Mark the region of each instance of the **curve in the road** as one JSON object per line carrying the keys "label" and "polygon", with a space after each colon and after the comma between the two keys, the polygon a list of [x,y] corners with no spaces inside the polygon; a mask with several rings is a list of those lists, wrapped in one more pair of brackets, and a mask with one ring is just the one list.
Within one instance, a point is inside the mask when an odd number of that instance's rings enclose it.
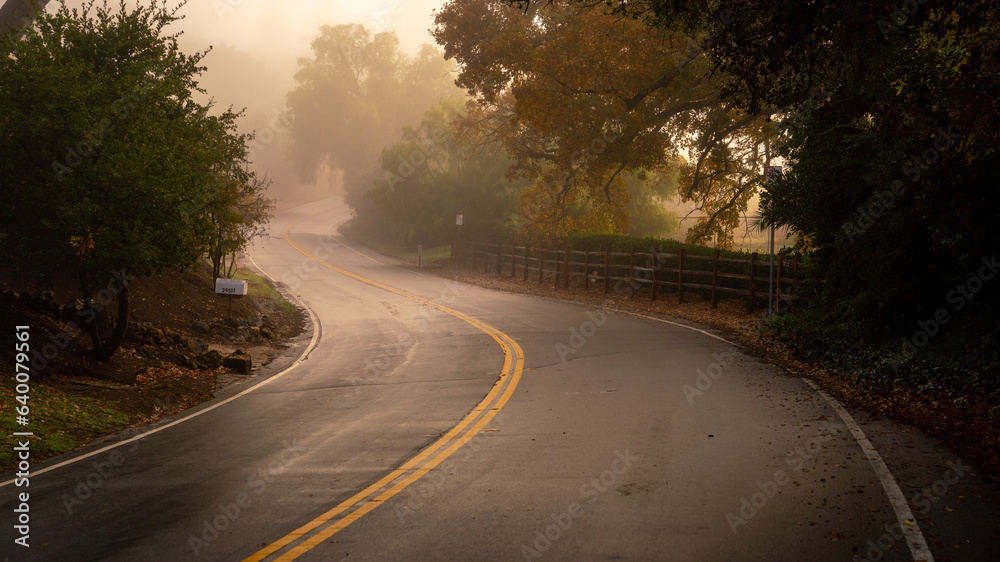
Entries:
{"label": "curve in the road", "polygon": [[358,281],[387,291],[439,310],[462,320],[491,336],[502,347],[505,358],[503,367],[497,381],[486,397],[446,434],[415,456],[373,484],[323,514],[245,559],[245,562],[260,561],[284,550],[275,560],[293,560],[360,518],[409,486],[450,456],[483,429],[507,402],[514,391],[523,372],[524,360],[523,351],[513,338],[475,318],[435,302],[350,272],[319,259],[294,241],[289,234],[291,228],[303,220],[323,213],[319,212],[302,218],[288,225],[282,233],[284,239],[298,251],[323,266]]}
{"label": "curve in the road", "polygon": [[[307,346],[291,365],[280,372],[228,398],[192,412],[184,412],[180,418],[143,432],[133,437],[121,440],[87,453],[76,456],[49,466],[32,471],[32,476],[37,476],[65,466],[70,465],[137,441],[148,438],[153,435],[182,423],[187,422],[218,408],[274,382],[291,372],[306,359],[319,340],[319,325],[314,314],[310,311],[308,315],[313,328],[313,334]],[[0,488],[15,483],[15,478],[0,482]],[[307,311],[310,309],[300,302]]]}

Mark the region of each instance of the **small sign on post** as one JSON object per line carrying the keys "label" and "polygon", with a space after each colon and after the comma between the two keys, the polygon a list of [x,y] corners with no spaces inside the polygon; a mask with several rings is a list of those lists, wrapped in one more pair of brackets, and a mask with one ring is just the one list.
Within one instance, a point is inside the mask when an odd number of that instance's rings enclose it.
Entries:
{"label": "small sign on post", "polygon": [[248,294],[247,285],[247,280],[220,279],[222,278],[216,280],[215,291],[218,294],[233,296],[243,296]]}
{"label": "small sign on post", "polygon": [[464,221],[464,216],[461,214],[456,214],[456,222],[457,230],[455,244],[455,255],[462,255],[461,238],[461,227]]}
{"label": "small sign on post", "polygon": [[232,318],[232,299],[244,296],[248,294],[248,285],[246,280],[220,279],[216,279],[215,292],[228,297],[229,303],[229,317]]}
{"label": "small sign on post", "polygon": [[781,175],[782,167],[780,166],[767,166],[764,173],[765,183],[769,183],[773,179],[778,177]]}

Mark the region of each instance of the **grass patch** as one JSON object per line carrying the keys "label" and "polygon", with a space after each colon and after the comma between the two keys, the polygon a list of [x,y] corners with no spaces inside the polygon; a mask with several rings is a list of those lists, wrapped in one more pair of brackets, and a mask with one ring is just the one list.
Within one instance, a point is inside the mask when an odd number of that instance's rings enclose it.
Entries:
{"label": "grass patch", "polygon": [[278,336],[282,338],[297,335],[302,321],[302,312],[292,303],[288,301],[266,281],[248,269],[239,269],[234,275],[234,279],[248,281],[248,298],[252,299],[259,309],[270,317],[273,325],[278,329]]}
{"label": "grass patch", "polygon": [[[424,249],[422,255],[423,262],[427,263],[428,262],[440,261],[449,259],[451,255],[451,245],[443,245]],[[418,261],[418,252],[415,250],[408,253],[400,253],[395,255],[398,257],[414,261]]]}
{"label": "grass patch", "polygon": [[[31,440],[31,452],[32,462],[62,453],[106,435],[118,432],[135,424],[139,419],[107,405],[100,400],[78,395],[71,391],[66,391],[38,382],[32,382],[28,405],[30,409],[28,426],[21,426],[16,423],[14,407],[20,405],[15,399],[13,374],[5,367],[0,378],[3,382],[0,392],[0,429],[10,442],[14,442],[13,432],[29,431],[35,433]],[[0,448],[0,471],[14,468],[16,461],[12,447]]]}
{"label": "grass patch", "polygon": [[[337,230],[349,239],[360,243],[384,255],[410,261],[416,264],[418,260],[418,252],[415,244],[404,248],[399,245],[374,236],[363,229],[354,227],[352,221],[348,221]],[[451,245],[441,245],[432,247],[425,247],[423,251],[423,263],[443,262],[451,258]]]}

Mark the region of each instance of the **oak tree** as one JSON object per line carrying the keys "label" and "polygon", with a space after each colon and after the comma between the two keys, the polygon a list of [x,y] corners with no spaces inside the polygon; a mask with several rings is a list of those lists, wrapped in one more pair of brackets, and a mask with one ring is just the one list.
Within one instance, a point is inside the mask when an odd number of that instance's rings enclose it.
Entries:
{"label": "oak tree", "polygon": [[701,50],[699,33],[654,29],[637,20],[610,15],[601,4],[572,5],[567,2],[550,2],[526,13],[503,0],[451,0],[437,15],[433,34],[448,56],[461,65],[457,83],[475,97],[463,125],[467,134],[487,142],[501,142],[515,160],[512,175],[533,181],[522,195],[521,215],[540,237],[551,239],[575,230],[625,231],[628,226],[626,175],[642,172],[651,175],[678,174],[681,200],[696,202],[706,214],[689,234],[692,241],[705,241],[718,234],[721,246],[732,244],[732,231],[760,183],[765,114],[748,114],[720,96],[721,77],[713,74],[711,63]]}

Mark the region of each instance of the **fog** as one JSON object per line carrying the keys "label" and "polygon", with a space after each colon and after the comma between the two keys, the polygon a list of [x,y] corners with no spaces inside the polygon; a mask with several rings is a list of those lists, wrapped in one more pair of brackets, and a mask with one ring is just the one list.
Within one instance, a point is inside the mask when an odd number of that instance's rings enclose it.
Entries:
{"label": "fog", "polygon": [[[433,25],[433,10],[442,6],[446,0],[360,0],[356,1],[290,0],[279,2],[260,0],[195,0],[186,4],[178,13],[185,18],[167,29],[168,33],[184,32],[178,41],[187,54],[213,48],[203,62],[207,69],[199,82],[221,110],[230,107],[247,110],[240,127],[243,132],[255,132],[258,138],[250,144],[256,170],[272,179],[271,195],[283,206],[327,195],[340,189],[333,177],[323,175],[314,185],[303,185],[294,174],[287,153],[289,145],[280,116],[285,108],[285,96],[293,87],[298,58],[311,56],[310,42],[316,37],[321,26],[354,23],[363,24],[370,32],[394,31],[398,37],[401,50],[411,56],[416,54],[422,44],[435,44],[427,30]],[[66,2],[70,8],[83,6],[81,0]],[[58,2],[50,2],[48,9],[55,12]]]}
{"label": "fog", "polygon": [[[194,0],[181,7],[178,14],[184,18],[167,29],[168,33],[182,32],[178,42],[187,54],[212,49],[202,62],[207,69],[200,78],[200,84],[207,94],[200,101],[212,98],[218,111],[231,107],[245,112],[239,126],[244,133],[254,133],[256,138],[249,143],[254,170],[271,180],[270,194],[281,208],[343,192],[339,173],[320,172],[317,179],[309,183],[302,182],[295,172],[289,131],[283,118],[286,108],[286,96],[295,86],[294,76],[301,58],[312,57],[311,43],[322,27],[351,23],[361,24],[373,33],[392,30],[398,38],[400,49],[409,56],[417,55],[422,45],[435,43],[428,31],[433,25],[434,11],[445,5],[447,0],[360,0],[356,1],[290,0],[280,3],[261,0]],[[700,214],[688,215],[694,205],[674,202],[666,206],[681,219],[681,229],[672,235],[682,239],[687,229]],[[744,232],[738,235],[737,247],[751,248],[763,244],[760,234],[739,240]],[[84,0],[71,0],[66,3],[72,8],[83,6]],[[59,7],[53,0],[47,8],[52,12]],[[180,0],[167,0],[172,7]],[[126,5],[135,6],[137,2],[129,1]]]}

